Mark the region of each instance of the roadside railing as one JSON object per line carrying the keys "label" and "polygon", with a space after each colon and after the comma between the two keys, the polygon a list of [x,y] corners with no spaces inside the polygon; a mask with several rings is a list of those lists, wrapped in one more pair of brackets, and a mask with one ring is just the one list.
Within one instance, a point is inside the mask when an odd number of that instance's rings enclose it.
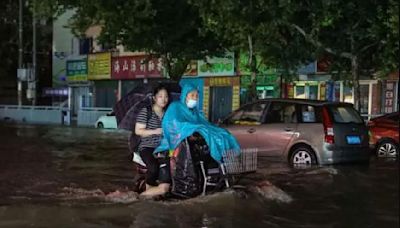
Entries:
{"label": "roadside railing", "polygon": [[78,112],[77,121],[77,125],[80,126],[95,126],[95,124],[97,120],[100,116],[105,115],[108,113],[112,112],[113,109],[111,108],[96,108],[90,107],[92,108],[81,108]]}
{"label": "roadside railing", "polygon": [[20,106],[16,105],[0,105],[0,120],[4,121],[21,122],[29,123],[46,124],[63,124],[63,112],[66,109],[58,106],[28,106],[24,105]]}

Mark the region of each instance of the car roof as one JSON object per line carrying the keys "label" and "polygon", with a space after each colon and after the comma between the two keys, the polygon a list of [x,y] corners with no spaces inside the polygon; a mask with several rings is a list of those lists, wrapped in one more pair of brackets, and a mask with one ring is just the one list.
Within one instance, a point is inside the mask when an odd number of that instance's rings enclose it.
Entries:
{"label": "car roof", "polygon": [[384,119],[389,118],[393,116],[397,116],[400,115],[400,112],[399,111],[395,111],[397,112],[394,112],[386,114],[376,117],[370,119],[370,121],[375,121]]}
{"label": "car roof", "polygon": [[299,104],[306,104],[318,106],[329,105],[352,105],[354,104],[343,102],[334,102],[318,100],[303,99],[289,98],[267,98],[265,99],[261,99],[254,102],[252,103],[263,102],[287,102]]}

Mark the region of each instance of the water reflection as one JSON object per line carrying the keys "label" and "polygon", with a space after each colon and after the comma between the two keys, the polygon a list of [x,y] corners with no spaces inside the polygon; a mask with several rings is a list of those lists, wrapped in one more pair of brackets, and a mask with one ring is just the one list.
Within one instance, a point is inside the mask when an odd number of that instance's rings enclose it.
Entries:
{"label": "water reflection", "polygon": [[[260,157],[257,173],[244,177],[239,184],[243,187],[233,190],[188,200],[144,201],[137,199],[137,195],[131,191],[134,172],[126,146],[128,133],[104,130],[48,126],[0,125],[0,136],[2,140],[0,146],[0,227],[194,227],[358,227],[398,227],[399,176],[398,161],[391,159],[371,159],[370,165],[361,165],[357,164],[297,169],[289,167],[283,163]],[[281,200],[289,196],[291,200]]]}

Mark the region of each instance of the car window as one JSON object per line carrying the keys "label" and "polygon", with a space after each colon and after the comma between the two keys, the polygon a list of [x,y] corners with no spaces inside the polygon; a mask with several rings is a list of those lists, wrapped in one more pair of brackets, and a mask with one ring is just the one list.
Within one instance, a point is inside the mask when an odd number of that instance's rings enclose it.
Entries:
{"label": "car window", "polygon": [[321,119],[320,109],[314,106],[310,105],[301,105],[301,122],[304,123],[320,123],[322,122]]}
{"label": "car window", "polygon": [[241,109],[237,111],[229,118],[226,121],[227,124],[260,124],[264,109],[265,109],[266,105],[266,103],[257,103],[253,104],[247,105]]}
{"label": "car window", "polygon": [[359,124],[363,123],[363,121],[361,117],[355,109],[351,106],[330,106],[329,108],[333,116],[334,122],[339,123],[355,123]]}
{"label": "car window", "polygon": [[265,122],[268,123],[297,123],[297,119],[296,112],[295,104],[290,103],[278,102],[273,102],[270,106],[270,107],[267,114]]}

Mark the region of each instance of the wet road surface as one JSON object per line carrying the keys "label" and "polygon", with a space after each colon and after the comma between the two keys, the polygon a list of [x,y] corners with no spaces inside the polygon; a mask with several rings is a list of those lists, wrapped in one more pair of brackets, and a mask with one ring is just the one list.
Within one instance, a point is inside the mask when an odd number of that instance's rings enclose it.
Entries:
{"label": "wet road surface", "polygon": [[119,131],[49,126],[11,125],[0,124],[0,227],[240,227],[307,227],[311,228],[336,227],[399,227],[399,168],[398,161],[372,158],[369,164],[354,164],[319,167],[307,169],[293,169],[283,163],[264,158],[259,159],[257,173],[244,177],[240,183],[246,190],[232,190],[188,200],[158,201],[138,200],[136,194],[131,191],[133,185],[134,169],[127,148],[127,133]]}

